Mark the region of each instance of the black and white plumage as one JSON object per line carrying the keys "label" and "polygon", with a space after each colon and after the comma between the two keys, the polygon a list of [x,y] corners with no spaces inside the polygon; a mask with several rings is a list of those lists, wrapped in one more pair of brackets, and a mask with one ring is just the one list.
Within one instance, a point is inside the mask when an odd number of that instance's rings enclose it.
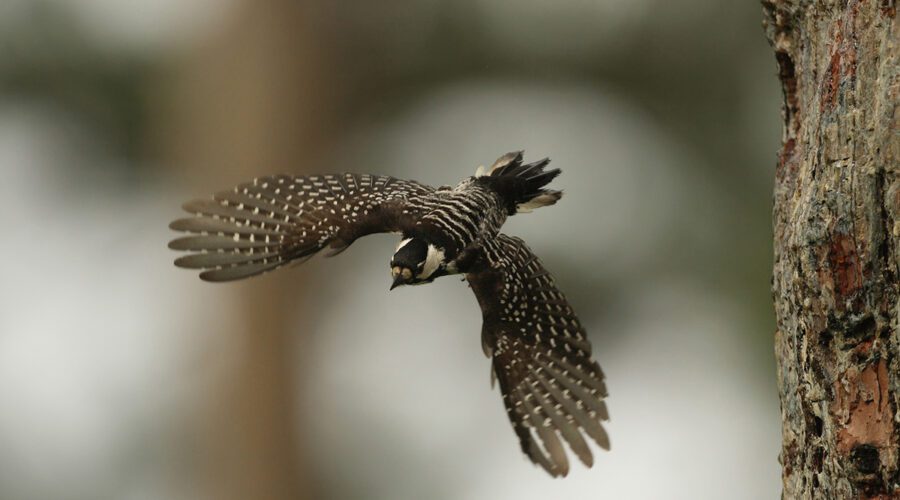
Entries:
{"label": "black and white plumage", "polygon": [[609,450],[609,439],[600,422],[609,419],[604,401],[607,394],[601,369],[591,357],[591,346],[575,313],[542,264],[522,240],[498,232],[508,216],[556,203],[562,193],[544,188],[560,171],[546,169],[549,159],[523,164],[521,151],[501,156],[487,173],[482,169],[454,187],[433,188],[417,182],[366,174],[344,174],[309,176],[276,176],[260,178],[204,200],[189,201],[183,208],[195,216],[174,221],[170,228],[191,234],[171,241],[170,248],[192,252],[174,261],[177,266],[202,270],[199,277],[207,281],[229,281],[261,274],[290,263],[305,260],[327,247],[331,256],[342,251],[363,235],[384,232],[401,233],[401,241],[391,261],[392,286],[424,284],[444,275],[462,274],[474,291],[483,314],[482,343],[485,354],[492,359],[491,380],[499,382],[504,404],[525,455],[554,476],[565,476],[570,468],[562,441],[589,467],[594,461],[584,436]]}

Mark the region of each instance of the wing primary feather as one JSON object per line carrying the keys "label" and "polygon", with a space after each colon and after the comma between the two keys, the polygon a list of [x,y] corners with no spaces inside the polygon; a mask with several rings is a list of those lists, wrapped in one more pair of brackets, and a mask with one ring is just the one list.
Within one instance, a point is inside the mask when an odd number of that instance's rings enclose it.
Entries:
{"label": "wing primary feather", "polygon": [[578,423],[574,419],[570,420],[566,418],[564,414],[560,412],[561,405],[557,403],[554,404],[554,400],[549,391],[541,384],[540,380],[533,380],[530,376],[526,378],[526,383],[531,387],[531,391],[541,406],[545,415],[549,416],[555,428],[559,430],[562,435],[578,458],[588,467],[593,466],[593,455],[578,430]]}
{"label": "wing primary feather", "polygon": [[204,269],[217,267],[230,266],[254,262],[266,259],[270,259],[281,260],[279,253],[256,253],[252,254],[240,253],[206,253],[194,254],[181,257],[175,260],[175,265],[179,267],[193,269]]}
{"label": "wing primary feather", "polygon": [[[573,365],[564,359],[552,353],[548,353],[548,358],[562,367],[562,368],[570,373],[578,375],[576,379],[586,383],[593,389],[597,391],[598,396],[603,397],[607,396],[607,389],[604,382],[596,377],[593,373]],[[599,370],[599,366],[595,368]]]}
{"label": "wing primary feather", "polygon": [[[570,345],[570,346],[583,352],[585,357],[589,357],[591,354],[592,347],[589,342],[585,339],[578,338],[573,336],[560,335],[556,335],[551,338],[557,342],[561,342]],[[555,327],[556,325],[549,322],[535,321],[535,323],[548,326]]]}
{"label": "wing primary feather", "polygon": [[261,197],[259,198],[245,194],[233,191],[224,191],[214,195],[214,200],[225,201],[239,206],[250,207],[250,212],[261,212],[271,214],[276,214],[283,218],[284,217],[292,218],[296,216],[296,212],[286,210],[280,205],[275,205],[268,200]]}
{"label": "wing primary feather", "polygon": [[544,450],[537,444],[533,434],[529,431],[529,450],[534,450],[534,453],[540,457],[539,463],[553,476],[566,476],[568,472],[568,462],[563,448],[556,434],[544,424],[544,421],[540,414],[540,410],[535,408],[529,401],[525,392],[519,387],[515,391],[524,410],[524,414],[531,428],[540,439],[544,446]]}
{"label": "wing primary feather", "polygon": [[276,239],[268,243],[264,239],[252,241],[245,239],[235,241],[233,237],[229,236],[208,235],[204,236],[198,235],[193,235],[174,239],[169,244],[169,248],[175,250],[194,250],[198,251],[205,250],[209,251],[222,250],[237,250],[244,249],[272,247],[278,244]]}
{"label": "wing primary feather", "polygon": [[561,372],[539,358],[537,361],[548,373],[554,374],[556,380],[573,394],[588,408],[596,413],[599,417],[605,417],[606,410],[605,405],[598,400],[598,395],[591,394],[588,388],[578,383],[578,379],[572,377],[571,373],[567,375]]}
{"label": "wing primary feather", "polygon": [[554,398],[561,406],[579,425],[602,449],[610,450],[610,443],[609,438],[606,432],[598,421],[590,416],[584,408],[579,408],[572,397],[567,395],[558,387],[557,387],[541,373],[536,374],[541,384]]}
{"label": "wing primary feather", "polygon": [[274,263],[259,263],[225,268],[205,271],[200,274],[200,278],[205,281],[214,282],[223,282],[236,280],[258,275],[268,271],[273,270],[283,264],[281,261]]}
{"label": "wing primary feather", "polygon": [[213,199],[199,199],[190,201],[184,204],[182,208],[187,212],[217,218],[233,219],[231,223],[244,222],[250,222],[258,224],[269,224],[282,221],[273,219],[266,214],[261,214],[246,210],[240,210],[235,206],[228,204],[224,204]]}
{"label": "wing primary feather", "polygon": [[215,219],[204,217],[189,217],[173,221],[170,225],[170,229],[181,231],[196,233],[217,233],[230,234],[253,235],[279,235],[284,233],[273,229],[264,229],[246,225],[240,225],[219,219]]}

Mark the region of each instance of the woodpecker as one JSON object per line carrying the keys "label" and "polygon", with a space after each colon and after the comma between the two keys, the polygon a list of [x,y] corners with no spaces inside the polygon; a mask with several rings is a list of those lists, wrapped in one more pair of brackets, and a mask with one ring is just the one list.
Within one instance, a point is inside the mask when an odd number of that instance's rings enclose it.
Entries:
{"label": "woodpecker", "polygon": [[204,281],[221,282],[256,276],[292,263],[301,262],[327,248],[329,257],[342,252],[361,236],[376,233],[398,233],[402,236],[390,262],[393,287],[427,284],[440,277],[461,274],[473,290],[482,311],[483,321],[481,340],[484,353],[491,361],[491,384],[498,382],[506,411],[524,454],[554,477],[568,475],[569,465],[563,441],[588,468],[594,463],[585,435],[607,451],[611,443],[601,423],[608,420],[604,374],[591,356],[592,348],[575,312],[540,261],[522,240],[499,232],[507,217],[557,203],[563,193],[545,188],[561,171],[547,168],[549,158],[525,164],[522,151],[501,156],[487,171],[482,167],[455,186],[431,187],[418,182],[377,175],[348,173],[304,176],[279,175],[259,178],[208,198],[189,202],[182,207],[193,216],[172,221],[170,229],[190,233],[168,243],[171,249],[192,252],[175,260],[178,267],[202,270],[199,276]]}

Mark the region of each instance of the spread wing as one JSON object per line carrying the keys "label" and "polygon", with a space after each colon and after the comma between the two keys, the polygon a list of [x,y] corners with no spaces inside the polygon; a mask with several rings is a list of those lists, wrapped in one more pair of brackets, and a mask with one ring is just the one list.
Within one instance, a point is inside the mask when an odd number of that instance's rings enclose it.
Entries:
{"label": "spread wing", "polygon": [[594,460],[582,434],[589,436],[602,448],[609,449],[609,439],[600,422],[609,418],[604,400],[607,394],[602,370],[591,357],[591,346],[575,313],[546,270],[522,240],[501,234],[477,250],[477,255],[465,273],[483,311],[482,343],[486,354],[492,358],[492,375],[499,383],[506,410],[525,454],[554,476],[566,476],[569,466],[560,438],[564,440],[585,465],[591,466]]}
{"label": "spread wing", "polygon": [[333,175],[301,176],[282,175],[259,178],[208,198],[186,203],[183,208],[196,216],[173,221],[170,228],[192,234],[170,241],[169,248],[193,252],[176,260],[175,264],[180,267],[202,270],[200,278],[209,281],[227,281],[249,277],[310,257],[327,246],[333,249],[331,256],[345,249],[358,237],[376,232],[396,232],[414,222],[418,213],[416,201],[429,196],[435,189],[413,181],[400,180],[393,177],[346,173]]}

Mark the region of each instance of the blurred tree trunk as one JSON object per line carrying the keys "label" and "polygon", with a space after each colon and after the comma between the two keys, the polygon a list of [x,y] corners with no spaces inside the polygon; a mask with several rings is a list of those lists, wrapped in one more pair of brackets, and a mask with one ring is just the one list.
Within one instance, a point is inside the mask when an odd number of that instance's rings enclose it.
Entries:
{"label": "blurred tree trunk", "polygon": [[[328,130],[334,111],[335,82],[329,81],[321,34],[311,10],[317,3],[286,0],[243,0],[232,10],[229,18],[209,40],[204,40],[176,65],[172,90],[167,97],[170,110],[161,117],[160,136],[172,162],[185,169],[179,174],[196,187],[198,196],[227,188],[260,175],[276,173],[303,173],[311,171],[331,140]],[[215,352],[227,354],[213,364],[226,367],[226,371],[201,403],[199,439],[193,444],[198,497],[225,500],[311,498],[314,486],[306,470],[296,402],[303,399],[300,388],[293,383],[306,365],[295,346],[303,341],[291,324],[303,312],[305,289],[295,273],[275,273],[254,279],[222,286],[235,295],[220,309],[228,327],[215,332]]]}
{"label": "blurred tree trunk", "polygon": [[900,495],[899,442],[900,331],[898,327],[898,260],[900,256],[900,111],[900,42],[894,0],[763,0],[765,29],[775,53],[784,95],[784,134],[777,165],[774,199],[774,265],[773,288],[777,320],[775,340],[783,424],[783,498],[896,498]]}

